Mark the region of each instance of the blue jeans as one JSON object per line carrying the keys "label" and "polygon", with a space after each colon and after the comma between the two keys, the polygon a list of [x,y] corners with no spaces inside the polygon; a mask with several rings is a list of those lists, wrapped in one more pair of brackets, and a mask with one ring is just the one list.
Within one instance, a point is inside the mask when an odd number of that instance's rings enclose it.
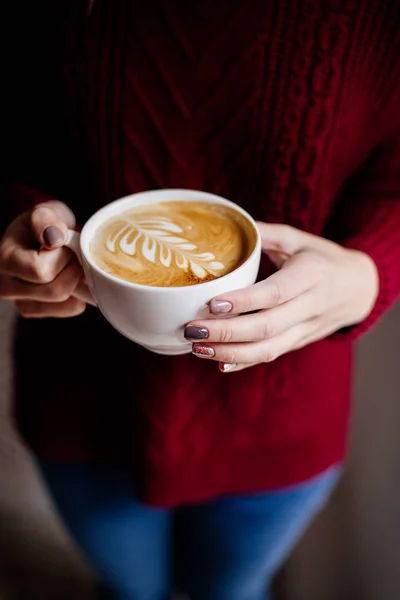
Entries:
{"label": "blue jeans", "polygon": [[147,507],[136,500],[127,479],[122,473],[112,469],[85,463],[42,462],[40,466],[46,482],[65,524],[111,593],[108,597],[120,600],[168,600],[175,582],[194,600],[265,600],[268,596],[271,581],[311,521],[326,502],[340,475],[340,468],[334,467],[315,478],[299,485],[270,492],[217,499],[206,503],[180,508],[174,511]]}

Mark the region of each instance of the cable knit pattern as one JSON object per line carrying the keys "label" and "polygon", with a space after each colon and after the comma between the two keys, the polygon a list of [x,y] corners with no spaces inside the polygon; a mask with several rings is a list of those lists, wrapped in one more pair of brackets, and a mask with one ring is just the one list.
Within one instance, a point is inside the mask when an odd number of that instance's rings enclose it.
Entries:
{"label": "cable knit pattern", "polygon": [[[97,0],[88,7],[88,0],[35,3],[34,23],[22,29],[28,53],[16,48],[21,73],[36,71],[32,107],[20,104],[13,121],[13,101],[6,115],[12,153],[5,173],[66,200],[82,222],[100,205],[130,192],[159,187],[190,187],[221,194],[243,205],[259,220],[287,223],[371,254],[382,278],[380,294],[371,317],[358,326],[265,365],[227,376],[218,373],[214,364],[189,357],[167,358],[148,354],[116,334],[94,310],[74,322],[20,323],[17,336],[18,420],[27,440],[40,454],[68,458],[88,458],[118,462],[131,470],[138,495],[150,503],[168,505],[202,500],[220,494],[260,490],[299,482],[342,460],[345,454],[351,378],[351,340],[368,329],[396,298],[400,288],[400,2],[387,0],[230,0],[208,0],[186,3],[175,0],[144,2]],[[40,138],[52,141],[41,153],[30,151],[20,141]],[[47,386],[36,381],[43,355],[48,362]],[[55,339],[63,340],[56,354],[49,357],[47,349]],[[264,259],[260,276],[271,274],[272,265]],[[14,185],[12,199],[14,207],[22,197]],[[33,357],[28,347],[33,335],[37,341]],[[55,24],[47,29],[44,16]],[[89,367],[88,355],[97,367]]]}

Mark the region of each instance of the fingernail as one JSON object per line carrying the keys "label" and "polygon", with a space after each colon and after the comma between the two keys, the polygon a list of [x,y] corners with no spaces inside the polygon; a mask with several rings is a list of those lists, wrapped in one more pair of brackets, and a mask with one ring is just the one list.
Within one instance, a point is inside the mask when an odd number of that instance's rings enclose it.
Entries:
{"label": "fingernail", "polygon": [[233,305],[229,302],[228,301],[216,300],[212,300],[210,304],[210,312],[216,314],[224,313],[228,313],[233,309]]}
{"label": "fingernail", "polygon": [[192,353],[200,357],[214,357],[215,353],[215,350],[211,347],[203,344],[199,344],[195,343],[192,348]]}
{"label": "fingernail", "polygon": [[59,244],[64,242],[64,235],[62,231],[56,226],[48,226],[43,232],[43,238],[45,243],[47,247],[52,247]]}
{"label": "fingernail", "polygon": [[222,363],[220,366],[222,372],[225,373],[233,371],[237,366],[237,364],[235,363]]}
{"label": "fingernail", "polygon": [[209,332],[206,328],[193,326],[187,326],[185,329],[184,335],[186,339],[195,339],[193,340],[205,339],[209,336]]}

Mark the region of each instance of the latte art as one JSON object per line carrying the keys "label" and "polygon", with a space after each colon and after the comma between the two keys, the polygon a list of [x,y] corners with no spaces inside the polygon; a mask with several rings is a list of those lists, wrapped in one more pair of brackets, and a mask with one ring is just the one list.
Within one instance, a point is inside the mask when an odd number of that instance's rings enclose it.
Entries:
{"label": "latte art", "polygon": [[122,226],[120,230],[110,233],[106,241],[107,249],[116,254],[118,245],[120,250],[131,257],[136,255],[137,246],[141,246],[138,251],[144,259],[154,264],[159,260],[162,265],[168,268],[174,263],[176,267],[187,272],[189,268],[199,279],[204,279],[209,274],[215,274],[224,269],[224,264],[215,260],[215,256],[211,253],[201,253],[196,245],[176,234],[183,234],[182,228],[168,219],[138,219]]}
{"label": "latte art", "polygon": [[228,273],[245,261],[252,251],[252,240],[256,236],[250,225],[240,213],[224,206],[206,203],[176,202],[169,202],[136,207],[108,220],[98,229],[90,247],[91,254],[96,263],[105,271],[125,280],[146,285],[167,286],[191,285],[211,280]]}

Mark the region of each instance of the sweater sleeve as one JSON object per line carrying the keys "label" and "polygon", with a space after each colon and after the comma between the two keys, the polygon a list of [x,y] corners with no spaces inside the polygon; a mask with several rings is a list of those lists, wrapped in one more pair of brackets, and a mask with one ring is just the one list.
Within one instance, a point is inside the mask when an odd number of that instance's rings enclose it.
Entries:
{"label": "sweater sleeve", "polygon": [[339,198],[330,221],[326,237],[330,238],[348,248],[364,252],[373,259],[378,269],[380,284],[379,294],[374,307],[367,319],[355,326],[347,328],[334,335],[335,339],[355,339],[373,326],[382,315],[395,301],[400,291],[400,132],[389,138],[379,146],[356,175],[351,180]]}

